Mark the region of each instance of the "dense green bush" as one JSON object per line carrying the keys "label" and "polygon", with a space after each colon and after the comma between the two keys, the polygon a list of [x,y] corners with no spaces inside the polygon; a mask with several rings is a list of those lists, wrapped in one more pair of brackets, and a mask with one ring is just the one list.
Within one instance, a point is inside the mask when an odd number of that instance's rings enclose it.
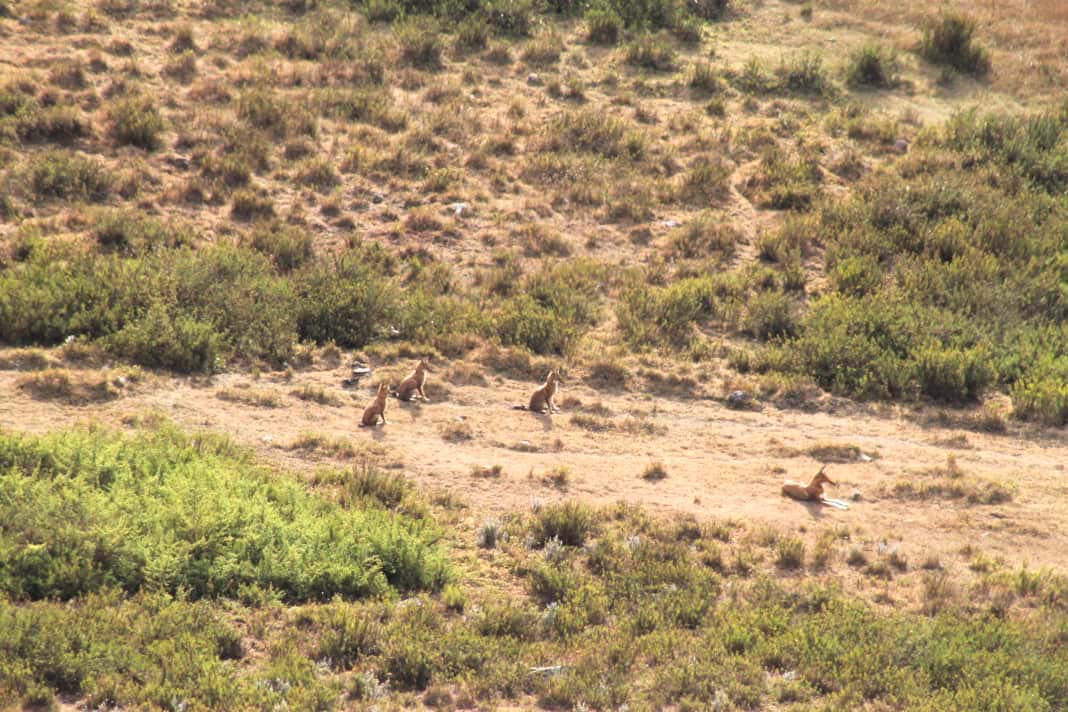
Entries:
{"label": "dense green bush", "polygon": [[390,279],[390,270],[375,260],[372,253],[362,249],[349,251],[331,259],[324,259],[310,264],[295,274],[293,280],[299,299],[299,310],[297,316],[297,327],[300,338],[320,342],[332,341],[338,345],[356,348],[363,347],[388,329],[396,318],[400,297],[395,285]]}
{"label": "dense green bush", "polygon": [[431,528],[379,510],[346,510],[308,495],[296,481],[274,477],[254,466],[226,440],[185,436],[172,429],[166,427],[131,439],[100,431],[75,432],[40,438],[0,436],[1,517],[6,524],[0,535],[0,591],[14,598],[69,598],[116,586],[133,593],[144,588],[204,596],[235,596],[244,585],[271,587],[294,600],[381,594],[393,586],[405,590],[439,588],[449,575]]}
{"label": "dense green bush", "polygon": [[124,600],[114,589],[82,598],[76,603],[38,602],[22,606],[0,598],[0,699],[10,704],[11,698],[35,701],[45,708],[55,705],[54,693],[85,699],[88,705],[101,706],[117,704],[167,708],[180,698],[208,708],[240,707],[241,694],[252,697],[234,675],[231,660],[242,656],[239,634],[206,602],[191,602],[162,593],[147,593]]}
{"label": "dense green bush", "polygon": [[287,273],[302,266],[313,258],[314,253],[312,236],[302,229],[279,221],[269,221],[256,225],[246,239],[247,244],[252,248],[272,258],[276,267],[280,272]]}

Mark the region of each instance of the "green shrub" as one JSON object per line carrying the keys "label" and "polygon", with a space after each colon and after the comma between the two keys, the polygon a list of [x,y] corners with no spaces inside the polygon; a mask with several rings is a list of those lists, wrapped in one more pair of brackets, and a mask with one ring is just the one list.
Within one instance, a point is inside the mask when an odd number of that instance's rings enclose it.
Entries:
{"label": "green shrub", "polygon": [[119,144],[132,145],[150,151],[155,150],[161,146],[161,135],[165,127],[164,121],[152,99],[146,96],[135,96],[122,99],[113,104],[108,111],[108,117],[111,123],[110,134]]}
{"label": "green shrub", "polygon": [[720,19],[730,10],[731,6],[732,0],[689,0],[686,4],[686,9],[697,17],[706,20],[716,20]]}
{"label": "green shrub", "polygon": [[874,44],[866,44],[853,50],[848,58],[846,68],[846,81],[852,87],[892,88],[898,83],[897,75],[898,71],[897,61],[892,52]]}
{"label": "green shrub", "polygon": [[559,114],[546,128],[545,139],[549,150],[560,152],[568,151],[589,153],[607,158],[640,159],[646,152],[646,139],[628,120],[592,109],[580,109]]}
{"label": "green shrub", "polygon": [[248,246],[270,257],[279,271],[285,273],[291,272],[309,262],[314,257],[313,237],[301,228],[277,221],[259,223],[245,239]]}
{"label": "green shrub", "polygon": [[261,220],[273,217],[275,213],[273,201],[269,195],[259,191],[248,189],[244,189],[235,193],[232,199],[231,209],[230,213],[233,218],[243,221]]}
{"label": "green shrub", "polygon": [[670,347],[679,348],[689,345],[694,333],[694,324],[701,318],[712,314],[717,307],[716,288],[710,277],[682,279],[664,288],[655,288],[642,284],[629,285],[624,291],[617,307],[617,320],[626,341],[635,349],[646,349],[661,343]]}
{"label": "green shrub", "polygon": [[1068,424],[1068,382],[1062,377],[1040,374],[1019,379],[1012,387],[1012,412],[1024,420],[1031,421],[1057,426]]}
{"label": "green shrub", "polygon": [[790,296],[782,292],[764,291],[751,297],[746,306],[744,329],[760,340],[793,336],[797,329],[796,305]]}
{"label": "green shrub", "polygon": [[294,274],[293,283],[298,296],[297,329],[301,338],[321,343],[332,341],[342,347],[361,348],[369,343],[390,325],[397,313],[399,296],[395,287],[371,253],[365,250],[351,250],[331,260],[321,259],[311,263]]}
{"label": "green shrub", "polygon": [[996,374],[990,364],[991,358],[988,349],[975,347],[969,349],[947,348],[937,343],[929,343],[916,350],[911,356],[916,368],[916,375],[921,393],[939,401],[951,403],[964,403],[977,401],[985,389],[995,381]]}
{"label": "green shrub", "polygon": [[804,564],[805,546],[803,541],[796,537],[780,537],[775,545],[776,563],[780,568],[789,569],[800,569]]}
{"label": "green shrub", "polygon": [[504,301],[496,314],[490,321],[491,333],[499,338],[503,344],[523,346],[538,354],[568,354],[580,336],[580,327],[571,320],[527,294],[519,294]]}
{"label": "green shrub", "polygon": [[191,602],[160,593],[140,595],[124,600],[116,591],[86,597],[75,604],[44,602],[20,605],[5,601],[0,602],[0,666],[5,670],[3,699],[42,699],[53,705],[53,693],[80,697],[95,705],[109,704],[164,708],[178,698],[203,707],[240,707],[242,684],[228,672],[231,664],[226,661],[242,654],[236,633],[207,602]]}
{"label": "green shrub", "polygon": [[[643,30],[654,30],[672,27],[683,11],[680,2],[676,0],[608,0],[606,5],[623,19],[624,24],[629,28]],[[713,3],[717,0],[709,0]]]}
{"label": "green shrub", "polygon": [[323,193],[339,184],[341,179],[334,167],[333,161],[319,157],[307,159],[297,166],[295,178],[299,185],[314,187]]}
{"label": "green shrub", "polygon": [[722,202],[729,193],[732,171],[730,166],[720,158],[703,155],[695,159],[687,172],[683,176],[679,192],[681,197],[690,202],[705,205]]}
{"label": "green shrub", "polygon": [[478,14],[469,14],[459,24],[456,31],[455,46],[458,50],[467,52],[474,51],[481,51],[487,47],[490,37],[490,26],[484,17]]}
{"label": "green shrub", "polygon": [[42,108],[33,102],[15,111],[15,132],[20,140],[28,142],[43,141],[62,143],[92,135],[91,125],[80,111],[73,107],[60,105]]}
{"label": "green shrub", "polygon": [[703,213],[671,233],[669,240],[669,248],[674,255],[687,259],[707,258],[712,255],[722,258],[727,258],[733,255],[742,236],[721,218],[709,213]]}
{"label": "green shrub", "polygon": [[76,432],[41,438],[0,437],[0,475],[6,491],[20,491],[20,498],[0,501],[5,528],[0,535],[0,590],[16,598],[71,597],[113,586],[133,592],[145,587],[172,592],[185,591],[194,596],[235,596],[240,587],[252,584],[274,587],[293,600],[327,599],[334,595],[361,596],[383,593],[391,586],[406,590],[439,588],[449,576],[446,564],[432,543],[436,537],[427,527],[378,510],[345,510],[308,495],[297,481],[273,477],[253,465],[225,439],[190,438],[167,428],[129,439],[105,432]]}
{"label": "green shrub", "polygon": [[776,71],[782,87],[787,90],[800,93],[820,95],[828,93],[831,89],[831,84],[823,65],[822,57],[808,51],[792,57],[788,62],[784,57]]}
{"label": "green shrub", "polygon": [[363,7],[364,13],[370,22],[391,23],[403,17],[404,13],[404,7],[402,3],[397,0],[366,0]]}
{"label": "green shrub", "polygon": [[106,210],[97,217],[91,234],[98,245],[106,250],[113,250],[129,255],[139,255],[161,249],[189,246],[193,243],[193,236],[187,228],[173,225],[167,226],[149,217],[120,210]]}
{"label": "green shrub", "polygon": [[692,66],[689,79],[689,87],[708,93],[718,93],[722,88],[723,82],[719,74],[709,61],[699,61]]}
{"label": "green shrub", "polygon": [[930,62],[951,67],[960,72],[981,77],[989,73],[991,66],[989,55],[986,49],[974,43],[976,21],[971,17],[953,12],[946,12],[936,18],[930,18],[922,25],[923,34],[920,45],[920,54]]}
{"label": "green shrub", "polygon": [[564,47],[564,42],[562,36],[554,30],[543,30],[529,40],[523,49],[522,56],[523,60],[532,65],[549,65],[558,62]]}
{"label": "green shrub", "polygon": [[535,546],[542,546],[551,539],[558,539],[564,546],[582,546],[595,527],[595,515],[589,507],[579,502],[569,500],[562,503],[544,506],[536,513],[534,521],[530,527]]}
{"label": "green shrub", "polygon": [[197,320],[193,317],[157,303],[151,306],[145,314],[129,321],[119,330],[103,339],[105,347],[112,353],[144,366],[169,369],[186,373],[218,371],[227,350],[224,337],[209,323]]}
{"label": "green shrub", "polygon": [[109,195],[113,186],[113,179],[103,164],[94,158],[62,150],[52,150],[35,157],[29,169],[29,181],[31,190],[38,200],[53,198],[77,200],[102,201]]}
{"label": "green shrub", "polygon": [[624,23],[618,14],[610,8],[602,7],[592,7],[586,12],[585,16],[587,39],[591,42],[604,45],[617,45],[622,38],[624,30]]}

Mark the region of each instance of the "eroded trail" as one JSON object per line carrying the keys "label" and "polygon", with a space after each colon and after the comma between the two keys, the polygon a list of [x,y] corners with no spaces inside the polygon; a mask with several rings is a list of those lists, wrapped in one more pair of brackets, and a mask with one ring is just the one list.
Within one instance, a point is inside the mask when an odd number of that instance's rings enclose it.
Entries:
{"label": "eroded trail", "polygon": [[[278,376],[222,375],[209,380],[154,377],[112,401],[84,406],[38,400],[17,386],[24,373],[0,370],[0,427],[15,431],[45,431],[89,420],[121,428],[135,416],[158,412],[184,427],[227,433],[265,460],[306,475],[320,467],[366,458],[399,467],[422,488],[449,493],[470,505],[465,514],[473,523],[530,506],[531,501],[576,497],[593,503],[634,502],[655,511],[768,524],[780,529],[811,531],[840,524],[866,539],[895,541],[914,556],[954,554],[967,545],[1017,566],[1068,568],[1068,482],[1064,469],[1068,448],[1062,433],[1034,431],[996,435],[921,425],[901,411],[810,413],[766,407],[760,411],[733,411],[714,400],[667,399],[636,392],[599,393],[578,383],[565,384],[557,399],[564,412],[551,417],[513,410],[538,384],[491,377],[487,385],[449,386],[433,375],[427,384],[428,404],[389,402],[385,428],[357,428],[358,418],[372,395],[369,386],[355,393],[339,388],[345,368],[298,372],[290,382]],[[782,479],[807,479],[829,455],[850,461],[831,463],[827,470],[839,484],[829,495],[854,502],[846,512],[804,505],[779,496]],[[261,407],[219,398],[220,393],[273,394],[275,407]],[[322,405],[293,395],[305,386],[337,397],[343,405]],[[292,446],[307,434],[335,444],[342,452]],[[644,470],[653,462],[662,462],[668,477],[657,482],[642,478]],[[1001,491],[1012,497],[995,504],[969,503],[967,498],[996,499]],[[499,477],[479,475],[476,469],[502,467]]]}

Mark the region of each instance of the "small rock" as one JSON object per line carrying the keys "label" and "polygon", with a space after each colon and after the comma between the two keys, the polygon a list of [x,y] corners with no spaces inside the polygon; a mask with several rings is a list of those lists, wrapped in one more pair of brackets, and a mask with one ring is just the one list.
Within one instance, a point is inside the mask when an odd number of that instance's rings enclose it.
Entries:
{"label": "small rock", "polygon": [[908,149],[909,145],[908,141],[904,139],[899,139],[894,142],[893,147],[896,152],[902,154],[906,153]]}
{"label": "small rock", "polygon": [[858,461],[863,462],[872,462],[872,457],[863,453],[859,453],[857,459]]}
{"label": "small rock", "polygon": [[672,219],[667,219],[665,220],[661,220],[659,224],[664,227],[669,229],[677,227],[681,224],[679,221]]}
{"label": "small rock", "polygon": [[541,79],[537,73],[530,73],[527,78],[527,83],[530,85],[541,85]]}
{"label": "small rock", "polygon": [[462,217],[465,212],[469,211],[470,207],[467,203],[461,202],[457,202],[449,205],[448,207],[453,213],[457,218]]}
{"label": "small rock", "polygon": [[182,170],[188,170],[190,166],[190,158],[183,156],[174,154],[164,158],[165,162],[177,169]]}
{"label": "small rock", "polygon": [[728,395],[726,400],[728,408],[741,408],[746,406],[750,399],[749,395],[745,392],[740,390],[736,390]]}
{"label": "small rock", "polygon": [[261,436],[261,441],[265,443],[269,443],[273,442],[273,437],[270,435],[263,435],[265,436]]}
{"label": "small rock", "polygon": [[859,490],[855,490],[851,493],[850,497],[852,501],[859,501],[863,498]]}
{"label": "small rock", "polygon": [[371,199],[373,203],[378,204],[382,203],[385,199],[386,195],[380,192],[376,191],[371,194],[372,195]]}

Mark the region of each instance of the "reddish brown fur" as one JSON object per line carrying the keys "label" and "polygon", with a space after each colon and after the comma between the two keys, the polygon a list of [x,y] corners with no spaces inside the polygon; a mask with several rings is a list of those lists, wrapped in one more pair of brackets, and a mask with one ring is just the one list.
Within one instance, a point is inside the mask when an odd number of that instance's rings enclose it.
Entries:
{"label": "reddish brown fur", "polygon": [[803,501],[822,501],[824,492],[823,484],[837,485],[824,473],[825,465],[819,471],[811,480],[808,485],[804,485],[798,482],[792,481],[785,481],[782,488],[782,494]]}
{"label": "reddish brown fur", "polygon": [[557,412],[558,410],[553,400],[558,389],[558,384],[562,381],[555,370],[551,370],[548,374],[545,383],[534,392],[531,397],[529,402],[528,409],[535,412]]}
{"label": "reddish brown fur", "polygon": [[384,413],[386,405],[386,401],[389,391],[388,384],[383,383],[379,387],[376,397],[364,411],[361,422],[361,427],[370,427],[378,424],[380,418],[383,425],[387,423]]}
{"label": "reddish brown fur", "polygon": [[400,400],[407,401],[411,400],[414,394],[418,393],[421,399],[425,401],[428,400],[423,389],[426,379],[426,373],[430,371],[427,361],[424,359],[419,361],[416,367],[405,379],[401,381],[397,389],[396,395]]}

